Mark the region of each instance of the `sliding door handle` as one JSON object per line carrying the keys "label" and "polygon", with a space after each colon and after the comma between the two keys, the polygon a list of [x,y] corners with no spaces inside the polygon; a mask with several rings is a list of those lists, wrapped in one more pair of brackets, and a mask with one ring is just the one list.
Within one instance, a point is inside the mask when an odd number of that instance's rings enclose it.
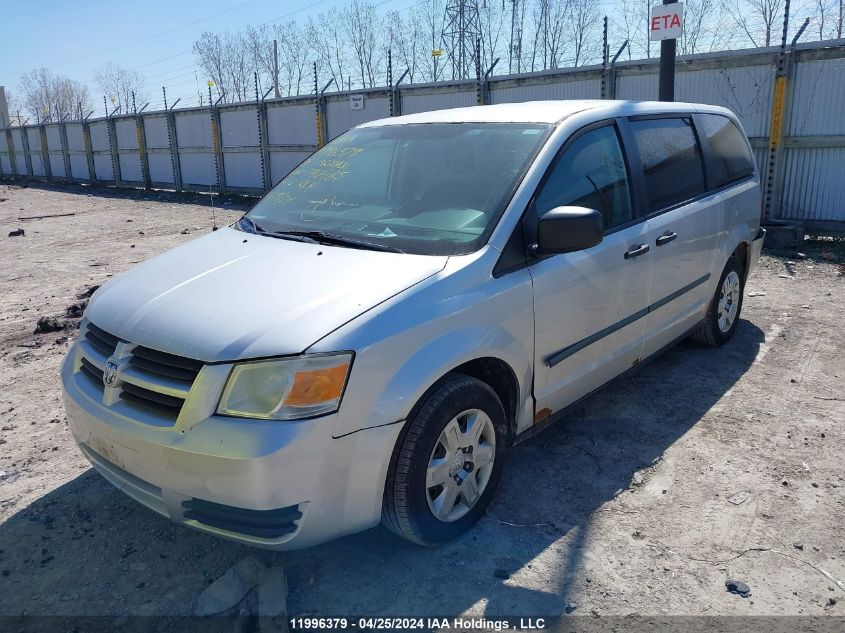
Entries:
{"label": "sliding door handle", "polygon": [[639,244],[641,245],[634,246],[623,255],[626,260],[637,257],[646,253],[650,250],[648,244]]}
{"label": "sliding door handle", "polygon": [[661,246],[667,244],[671,242],[677,238],[677,234],[675,232],[671,232],[667,231],[660,236],[656,239],[656,246]]}

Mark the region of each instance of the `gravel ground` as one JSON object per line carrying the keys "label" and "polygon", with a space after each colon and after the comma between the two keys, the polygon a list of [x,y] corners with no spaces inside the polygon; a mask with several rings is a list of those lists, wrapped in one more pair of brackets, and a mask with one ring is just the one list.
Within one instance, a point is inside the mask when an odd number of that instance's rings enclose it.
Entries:
{"label": "gravel ground", "polygon": [[[513,449],[497,499],[478,526],[464,537],[438,549],[417,548],[379,528],[302,552],[264,553],[177,526],[123,496],[91,469],[71,439],[61,402],[58,369],[78,321],[66,313],[93,286],[143,260],[211,229],[208,198],[55,186],[0,187],[0,546],[0,614],[191,615],[210,584],[239,562],[254,556],[272,569],[286,571],[288,613],[318,615],[561,615],[845,615],[845,556],[845,472],[843,468],[845,347],[841,329],[845,306],[842,243],[806,242],[805,254],[766,254],[748,282],[742,321],[734,339],[720,350],[683,343],[590,399],[566,420]],[[218,222],[230,222],[247,203],[235,199],[216,203]],[[69,329],[34,335],[41,316],[55,317]],[[725,591],[727,578],[745,581],[753,593],[747,599]],[[18,217],[69,213],[73,215],[25,221]],[[25,236],[5,237],[20,226]]]}

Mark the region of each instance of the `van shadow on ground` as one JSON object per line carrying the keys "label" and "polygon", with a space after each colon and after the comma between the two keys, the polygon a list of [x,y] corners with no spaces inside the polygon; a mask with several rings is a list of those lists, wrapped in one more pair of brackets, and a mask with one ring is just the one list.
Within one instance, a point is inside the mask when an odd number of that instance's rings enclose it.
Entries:
{"label": "van shadow on ground", "polygon": [[437,549],[415,547],[379,528],[304,551],[266,553],[224,541],[178,526],[125,498],[91,470],[47,494],[0,525],[0,614],[187,615],[202,590],[242,557],[258,554],[273,565],[284,565],[288,574],[290,614],[351,615],[456,615],[470,609],[485,616],[556,615],[564,613],[575,577],[590,556],[583,544],[594,512],[627,488],[634,473],[658,458],[723,396],[750,367],[764,339],[761,329],[744,320],[730,344],[717,350],[684,343],[619,382],[593,396],[567,419],[512,450],[496,501],[477,527],[459,540]]}

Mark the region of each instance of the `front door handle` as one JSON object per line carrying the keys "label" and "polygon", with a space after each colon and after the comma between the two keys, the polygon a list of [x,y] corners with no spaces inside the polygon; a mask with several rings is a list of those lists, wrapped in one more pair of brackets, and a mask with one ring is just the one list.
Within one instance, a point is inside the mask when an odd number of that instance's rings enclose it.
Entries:
{"label": "front door handle", "polygon": [[641,245],[634,246],[630,249],[624,254],[624,258],[628,259],[640,256],[648,252],[649,248],[648,244],[639,244]]}
{"label": "front door handle", "polygon": [[671,232],[667,231],[660,236],[656,239],[656,246],[661,246],[667,244],[671,242],[677,238],[677,234],[675,232]]}

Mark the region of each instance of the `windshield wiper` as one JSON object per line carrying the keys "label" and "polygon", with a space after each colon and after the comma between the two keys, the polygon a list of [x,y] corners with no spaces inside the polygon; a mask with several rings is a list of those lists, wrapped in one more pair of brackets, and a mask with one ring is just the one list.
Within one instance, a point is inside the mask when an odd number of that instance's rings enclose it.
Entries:
{"label": "windshield wiper", "polygon": [[281,237],[289,236],[313,240],[318,243],[381,251],[387,252],[404,253],[401,249],[392,246],[374,243],[326,233],[314,230],[285,230],[273,232],[273,235]]}

